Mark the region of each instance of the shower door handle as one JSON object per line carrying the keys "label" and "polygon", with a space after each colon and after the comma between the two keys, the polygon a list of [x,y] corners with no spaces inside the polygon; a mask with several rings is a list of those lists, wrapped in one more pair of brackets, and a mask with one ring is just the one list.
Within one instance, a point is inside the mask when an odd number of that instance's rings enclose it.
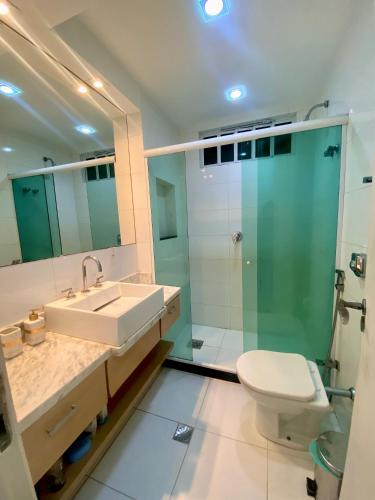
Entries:
{"label": "shower door handle", "polygon": [[243,236],[242,232],[238,231],[239,232],[234,232],[231,237],[232,239],[233,244],[235,245],[240,242],[243,238]]}

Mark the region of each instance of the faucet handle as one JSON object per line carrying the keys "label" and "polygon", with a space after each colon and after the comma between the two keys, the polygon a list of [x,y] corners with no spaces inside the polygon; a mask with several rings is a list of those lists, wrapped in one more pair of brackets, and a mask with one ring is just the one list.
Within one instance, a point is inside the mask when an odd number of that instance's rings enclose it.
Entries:
{"label": "faucet handle", "polygon": [[98,274],[96,278],[96,281],[94,287],[98,288],[102,286],[102,282],[104,279],[104,275],[102,274]]}
{"label": "faucet handle", "polygon": [[69,288],[62,290],[61,293],[66,293],[66,298],[72,298],[76,297],[76,294],[74,292],[72,287],[69,287]]}

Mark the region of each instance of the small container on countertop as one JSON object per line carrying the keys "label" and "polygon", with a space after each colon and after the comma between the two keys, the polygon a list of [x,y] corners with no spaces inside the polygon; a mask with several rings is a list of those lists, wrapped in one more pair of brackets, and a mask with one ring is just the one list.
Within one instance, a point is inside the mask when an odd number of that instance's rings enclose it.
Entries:
{"label": "small container on countertop", "polygon": [[10,359],[22,353],[23,351],[22,337],[22,333],[20,328],[16,326],[10,326],[0,330],[0,340],[4,355],[5,359]]}
{"label": "small container on countertop", "polygon": [[34,310],[32,310],[29,315],[29,319],[24,321],[23,327],[25,334],[25,339],[26,343],[33,346],[38,344],[44,341],[46,337],[46,331],[45,318],[41,316]]}

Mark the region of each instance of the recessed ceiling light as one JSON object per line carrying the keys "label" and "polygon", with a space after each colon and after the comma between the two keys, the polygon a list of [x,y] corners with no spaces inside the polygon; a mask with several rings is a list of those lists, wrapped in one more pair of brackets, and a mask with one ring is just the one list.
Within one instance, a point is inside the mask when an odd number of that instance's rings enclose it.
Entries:
{"label": "recessed ceiling light", "polygon": [[231,88],[226,91],[226,98],[228,101],[235,102],[245,97],[246,95],[246,88],[243,86],[238,86]]}
{"label": "recessed ceiling light", "polygon": [[80,85],[77,90],[78,90],[79,93],[84,94],[88,92],[86,91],[88,91],[86,86],[82,85]]}
{"label": "recessed ceiling light", "polygon": [[9,14],[9,8],[4,2],[0,2],[0,15],[5,15]]}
{"label": "recessed ceiling light", "polygon": [[8,146],[4,146],[3,148],[2,146],[2,151],[8,153],[15,151],[12,149],[14,148],[12,148]]}
{"label": "recessed ceiling light", "polygon": [[77,131],[85,135],[91,135],[95,133],[96,131],[94,128],[88,125],[79,125],[74,128],[77,130]]}
{"label": "recessed ceiling light", "polygon": [[0,82],[0,93],[6,96],[11,97],[12,97],[21,93],[22,93],[22,90],[11,84],[7,82]]}
{"label": "recessed ceiling light", "polygon": [[200,4],[203,12],[204,18],[207,20],[223,15],[228,13],[229,9],[228,4],[228,0],[200,0]]}
{"label": "recessed ceiling light", "polygon": [[99,80],[97,80],[93,82],[93,86],[98,89],[104,88],[103,87],[103,83]]}

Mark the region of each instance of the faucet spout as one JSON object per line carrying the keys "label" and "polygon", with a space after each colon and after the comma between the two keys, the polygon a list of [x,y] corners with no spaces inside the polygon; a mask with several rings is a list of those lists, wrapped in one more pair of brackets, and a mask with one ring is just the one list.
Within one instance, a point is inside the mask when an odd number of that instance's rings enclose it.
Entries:
{"label": "faucet spout", "polygon": [[87,285],[87,264],[89,260],[94,261],[97,266],[98,272],[101,273],[102,271],[102,265],[100,261],[97,257],[89,255],[83,259],[82,264],[82,270],[83,286],[82,293],[87,293],[90,291]]}

